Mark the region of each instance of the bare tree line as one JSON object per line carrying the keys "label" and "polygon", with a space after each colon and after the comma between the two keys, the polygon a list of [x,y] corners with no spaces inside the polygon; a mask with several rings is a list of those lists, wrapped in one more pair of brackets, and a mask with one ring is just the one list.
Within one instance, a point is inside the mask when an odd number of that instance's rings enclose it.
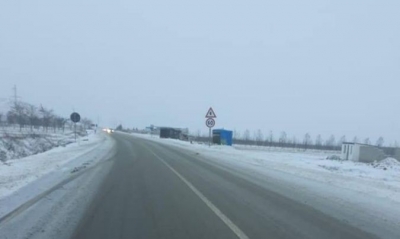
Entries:
{"label": "bare tree line", "polygon": [[253,137],[251,137],[250,132],[247,128],[244,132],[242,138],[240,133],[235,130],[233,134],[234,135],[233,140],[234,144],[248,145],[263,146],[275,147],[294,148],[309,149],[332,150],[341,150],[341,142],[345,141],[343,137],[341,138],[340,143],[335,141],[335,136],[331,135],[328,139],[324,140],[320,134],[316,136],[315,140],[313,140],[311,135],[307,132],[302,139],[298,139],[294,136],[290,138],[285,131],[280,132],[276,137],[272,130],[265,136],[260,129],[254,132]]}
{"label": "bare tree line", "polygon": [[[0,125],[5,126],[18,126],[20,131],[25,128],[29,128],[32,132],[34,128],[35,129],[41,129],[46,132],[52,129],[54,132],[58,129],[64,132],[66,127],[72,127],[72,123],[69,118],[60,116],[54,113],[53,109],[47,108],[41,105],[40,106],[36,106],[32,104],[20,101],[16,101],[11,104],[10,109],[4,113],[0,112]],[[81,121],[81,126],[85,129],[90,128],[93,123],[90,119],[84,118]]]}
{"label": "bare tree line", "polygon": [[[359,142],[357,135],[351,140],[348,141],[345,135],[341,136],[337,141],[336,137],[333,134],[328,137],[324,139],[321,134],[316,135],[314,141],[310,133],[305,133],[302,139],[298,139],[294,136],[290,138],[285,131],[280,132],[276,137],[273,132],[274,131],[270,131],[265,136],[261,129],[254,131],[252,135],[250,131],[247,129],[242,133],[236,130],[233,131],[233,143],[241,145],[266,146],[273,147],[296,148],[307,150],[307,149],[326,150],[341,150],[342,142],[364,143],[363,144],[373,145],[368,137],[363,140],[365,141]],[[207,142],[209,138],[205,136],[200,136],[199,130],[197,134],[196,140],[201,141]],[[384,146],[384,141],[383,137],[379,137],[379,138],[376,142],[375,146],[382,147]],[[394,147],[399,147],[396,140]]]}

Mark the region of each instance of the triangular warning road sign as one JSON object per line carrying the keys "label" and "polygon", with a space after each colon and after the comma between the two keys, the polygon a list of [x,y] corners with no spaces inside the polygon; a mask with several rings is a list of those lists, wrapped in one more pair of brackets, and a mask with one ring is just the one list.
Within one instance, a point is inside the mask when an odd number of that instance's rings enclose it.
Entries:
{"label": "triangular warning road sign", "polygon": [[212,108],[211,106],[206,115],[206,118],[217,118],[216,114],[215,113]]}

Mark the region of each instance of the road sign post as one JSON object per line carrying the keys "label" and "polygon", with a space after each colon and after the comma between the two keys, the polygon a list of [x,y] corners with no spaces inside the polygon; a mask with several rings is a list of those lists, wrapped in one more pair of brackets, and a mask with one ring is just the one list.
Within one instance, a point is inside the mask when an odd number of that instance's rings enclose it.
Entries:
{"label": "road sign post", "polygon": [[75,112],[73,112],[70,117],[71,120],[74,124],[74,129],[75,139],[75,143],[77,140],[76,127],[76,123],[78,123],[79,122],[81,118],[79,114]]}
{"label": "road sign post", "polygon": [[209,147],[211,147],[212,141],[212,131],[210,127],[209,129]]}
{"label": "road sign post", "polygon": [[209,129],[209,146],[211,146],[212,142],[212,129],[215,125],[215,120],[213,119],[218,117],[217,116],[211,106],[206,114],[206,125]]}

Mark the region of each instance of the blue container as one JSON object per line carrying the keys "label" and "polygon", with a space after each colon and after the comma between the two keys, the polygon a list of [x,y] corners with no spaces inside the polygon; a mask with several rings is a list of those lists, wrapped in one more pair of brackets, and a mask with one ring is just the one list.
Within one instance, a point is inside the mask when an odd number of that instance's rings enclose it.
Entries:
{"label": "blue container", "polygon": [[233,132],[228,130],[220,129],[216,129],[214,130],[213,131],[213,143],[215,144],[232,146],[232,140]]}

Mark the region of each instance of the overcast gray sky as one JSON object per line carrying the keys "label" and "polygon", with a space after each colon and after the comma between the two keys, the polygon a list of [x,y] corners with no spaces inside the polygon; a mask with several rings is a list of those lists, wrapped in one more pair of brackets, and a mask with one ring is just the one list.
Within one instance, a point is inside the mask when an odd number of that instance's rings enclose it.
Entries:
{"label": "overcast gray sky", "polygon": [[204,116],[209,106],[214,107],[217,115],[217,127],[268,131],[272,129],[276,136],[282,131],[300,138],[308,131],[314,140],[317,134],[322,134],[325,140],[331,134],[335,134],[337,138],[344,134],[350,139],[356,135],[360,138],[370,137],[373,142],[382,134],[387,144],[400,139],[400,0],[375,1],[361,0],[345,1],[337,0],[237,1],[233,0],[173,1],[137,1],[127,0],[99,1],[72,0],[66,1],[42,0],[32,1],[0,0],[0,99],[13,95],[11,89],[16,83],[21,100],[54,108],[56,112],[68,116],[73,109],[92,119],[100,118],[103,125],[114,125],[120,122],[129,127],[144,127],[150,124],[166,126],[188,127],[192,130],[206,131]]}

